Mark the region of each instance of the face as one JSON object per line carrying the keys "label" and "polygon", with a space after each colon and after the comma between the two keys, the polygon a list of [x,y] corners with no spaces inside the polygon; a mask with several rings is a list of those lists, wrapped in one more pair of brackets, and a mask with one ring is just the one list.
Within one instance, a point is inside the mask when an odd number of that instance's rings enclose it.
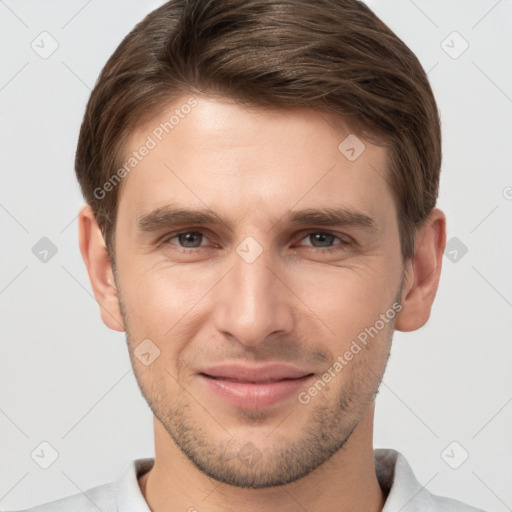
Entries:
{"label": "face", "polygon": [[[183,108],[190,96],[183,97],[153,120],[135,130],[128,144],[127,159],[138,151],[137,163],[121,183],[116,233],[116,283],[135,376],[153,412],[173,441],[197,467],[215,479],[240,487],[279,486],[307,475],[341,449],[372,404],[388,358],[402,280],[402,266],[395,204],[387,182],[386,150],[354,135],[340,119],[308,109],[263,111],[249,110],[229,101],[196,96],[193,108]],[[177,108],[180,113],[167,133],[161,128]]]}

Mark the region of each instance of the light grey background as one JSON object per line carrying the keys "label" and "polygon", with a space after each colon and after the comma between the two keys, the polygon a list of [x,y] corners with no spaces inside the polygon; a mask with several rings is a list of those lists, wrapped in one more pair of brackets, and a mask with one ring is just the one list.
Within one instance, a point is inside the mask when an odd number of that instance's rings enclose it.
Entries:
{"label": "light grey background", "polygon": [[[123,333],[110,331],[102,324],[78,247],[76,214],[83,203],[74,175],[73,164],[78,132],[86,102],[100,70],[122,38],[142,16],[159,5],[159,1],[84,0],[60,1],[0,0],[0,145],[1,163],[0,218],[2,237],[0,288],[1,325],[0,394],[0,509],[16,509],[48,501],[113,480],[133,457],[153,456],[152,418],[132,375]],[[429,324],[414,333],[396,333],[391,357],[378,400],[374,445],[397,448],[406,455],[421,483],[434,493],[448,495],[494,512],[512,511],[512,380],[511,369],[512,293],[512,0],[372,0],[368,3],[419,57],[430,78],[442,114],[444,149],[439,207],[448,215],[448,225],[451,253],[444,257],[441,283]],[[48,237],[59,251],[45,263],[39,260],[31,250],[42,237]],[[39,52],[50,50],[52,42],[40,33],[47,31],[59,46],[46,60],[30,47],[34,40]],[[58,453],[58,459],[46,470],[39,466],[52,452],[40,442],[47,441]],[[449,467],[458,465],[467,452],[470,456],[457,470]]]}

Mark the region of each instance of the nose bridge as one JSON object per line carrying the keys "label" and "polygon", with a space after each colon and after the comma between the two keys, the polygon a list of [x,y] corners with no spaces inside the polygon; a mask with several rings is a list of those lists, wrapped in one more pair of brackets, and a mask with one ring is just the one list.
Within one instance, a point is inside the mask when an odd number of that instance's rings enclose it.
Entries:
{"label": "nose bridge", "polygon": [[248,237],[238,245],[232,256],[232,269],[221,283],[221,291],[218,297],[219,302],[216,306],[216,322],[218,330],[232,335],[245,345],[254,345],[260,343],[269,335],[277,331],[286,332],[291,330],[293,321],[289,295],[289,292],[277,276],[278,272],[273,254],[263,249],[253,237]]}

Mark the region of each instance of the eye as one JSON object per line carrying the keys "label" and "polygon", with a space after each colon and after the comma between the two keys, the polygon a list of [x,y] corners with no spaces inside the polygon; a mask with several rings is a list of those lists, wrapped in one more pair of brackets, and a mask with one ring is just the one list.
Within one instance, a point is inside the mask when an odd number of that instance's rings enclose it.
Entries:
{"label": "eye", "polygon": [[[343,239],[336,235],[332,233],[326,232],[319,232],[318,231],[309,233],[301,240],[308,240],[311,242],[311,246],[315,249],[320,249],[324,248],[328,249],[337,248],[336,246],[342,247],[347,246],[352,244],[347,240]],[[339,243],[332,245],[338,239]],[[303,243],[298,245],[304,245]]]}
{"label": "eye", "polygon": [[[311,243],[299,243],[298,246],[309,246],[314,250],[318,250],[322,252],[326,252],[330,250],[335,250],[352,245],[350,241],[332,233],[320,231],[311,231],[304,236],[299,242],[308,241]],[[164,244],[170,244],[182,249],[198,249],[208,245],[208,238],[200,231],[190,230],[169,235],[161,241]]]}
{"label": "eye", "polygon": [[172,240],[177,240],[177,245],[183,248],[198,248],[203,245],[202,243],[205,238],[203,233],[196,231],[187,231],[174,234],[168,237],[161,242],[166,243],[173,243]]}

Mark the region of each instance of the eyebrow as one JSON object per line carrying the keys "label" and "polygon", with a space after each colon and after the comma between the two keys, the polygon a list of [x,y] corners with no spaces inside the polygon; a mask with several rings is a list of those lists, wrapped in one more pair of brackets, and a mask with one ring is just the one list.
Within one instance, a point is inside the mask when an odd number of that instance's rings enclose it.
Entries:
{"label": "eyebrow", "polygon": [[[305,225],[312,224],[326,226],[334,226],[358,228],[367,231],[380,231],[375,220],[363,212],[348,208],[311,208],[300,210],[291,210],[282,218],[275,221],[275,223],[282,222],[294,225]],[[170,227],[187,224],[223,224],[230,228],[230,224],[212,211],[207,209],[190,209],[168,205],[158,208],[138,218],[137,223],[138,230],[144,232],[151,232]]]}

